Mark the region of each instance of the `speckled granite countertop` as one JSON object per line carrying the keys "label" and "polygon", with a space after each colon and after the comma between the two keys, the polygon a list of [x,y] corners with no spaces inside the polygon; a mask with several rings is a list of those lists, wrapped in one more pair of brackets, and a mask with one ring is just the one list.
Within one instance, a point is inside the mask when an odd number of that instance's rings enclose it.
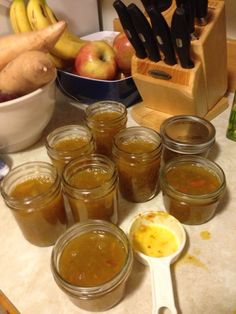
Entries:
{"label": "speckled granite countertop", "polygon": [[[174,285],[174,290],[179,313],[188,314],[236,314],[236,308],[236,171],[236,142],[227,139],[225,135],[233,96],[229,95],[230,107],[211,122],[216,126],[216,143],[211,152],[210,158],[214,160],[223,168],[226,175],[228,189],[224,199],[219,208],[214,218],[205,224],[197,226],[185,226],[188,236],[188,241],[186,249],[183,255],[172,267],[172,274]],[[23,237],[12,215],[0,196],[0,288],[10,299],[22,314],[74,314],[79,313],[84,314],[89,313],[76,307],[71,302],[57,286],[53,279],[50,269],[50,258],[52,247],[40,248],[29,244]],[[150,314],[152,309],[151,288],[149,269],[135,261],[132,274],[127,284],[125,297],[118,305],[106,312],[114,314]],[[49,161],[44,145],[45,135],[54,128],[67,123],[83,123],[83,110],[70,104],[66,98],[58,94],[58,101],[53,118],[40,141],[25,151],[9,155],[8,160],[11,166],[15,166],[27,161],[39,160]],[[164,210],[160,192],[153,200],[140,204],[134,204],[121,200],[119,223],[122,228],[126,229],[133,215],[143,210]],[[128,126],[136,124],[129,116]]]}

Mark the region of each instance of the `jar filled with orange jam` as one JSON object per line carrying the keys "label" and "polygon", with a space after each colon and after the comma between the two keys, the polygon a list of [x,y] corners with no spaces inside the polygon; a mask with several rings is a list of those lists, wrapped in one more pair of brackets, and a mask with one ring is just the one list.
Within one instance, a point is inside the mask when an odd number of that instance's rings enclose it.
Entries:
{"label": "jar filled with orange jam", "polygon": [[92,134],[88,128],[84,126],[76,125],[68,125],[57,128],[53,131],[47,136],[46,141],[46,146],[47,152],[53,164],[55,165],[61,175],[65,165],[70,161],[85,154],[89,154],[94,152],[94,146]]}
{"label": "jar filled with orange jam", "polygon": [[119,186],[122,196],[127,200],[133,202],[144,202],[149,200],[155,196],[158,190],[159,184],[159,175],[161,156],[161,152],[162,144],[160,135],[155,131],[149,128],[143,127],[130,127],[119,132],[114,138],[113,151],[114,160],[117,166],[119,178]]}
{"label": "jar filled with orange jam", "polygon": [[160,181],[163,197],[164,205],[168,213],[169,213],[175,217],[182,223],[192,225],[202,224],[211,219],[215,213],[218,205],[224,194],[226,187],[226,182],[224,173],[220,166],[204,157],[196,156],[184,156],[182,157],[177,157],[167,163],[162,167]]}
{"label": "jar filled with orange jam", "polygon": [[126,128],[127,118],[127,111],[126,107],[122,103],[114,101],[102,101],[91,104],[87,107],[86,112],[86,118],[87,124],[91,130],[93,134],[94,139],[96,148],[96,153],[102,154],[111,157],[112,155],[112,147],[114,136],[122,129]]}
{"label": "jar filled with orange jam", "polygon": [[28,162],[13,169],[3,178],[1,192],[6,204],[11,210],[26,240],[35,245],[40,246],[49,246],[54,244],[59,236],[67,229],[67,218],[65,210],[61,188],[61,183],[56,168],[51,164],[44,162]]}
{"label": "jar filled with orange jam", "polygon": [[125,286],[132,269],[133,259],[132,249],[125,233],[117,226],[109,222],[100,220],[88,220],[84,222],[77,223],[67,230],[57,241],[52,252],[51,261],[51,267],[54,278],[59,287],[67,294],[73,303],[82,309],[93,312],[104,311],[114,306],[122,299],[125,290]]}
{"label": "jar filled with orange jam", "polygon": [[117,223],[118,219],[117,209],[118,205],[118,177],[117,170],[114,163],[106,156],[97,154],[91,154],[73,160],[65,166],[62,176],[62,182],[65,196],[69,204],[75,221],[77,222],[89,219],[101,219]]}

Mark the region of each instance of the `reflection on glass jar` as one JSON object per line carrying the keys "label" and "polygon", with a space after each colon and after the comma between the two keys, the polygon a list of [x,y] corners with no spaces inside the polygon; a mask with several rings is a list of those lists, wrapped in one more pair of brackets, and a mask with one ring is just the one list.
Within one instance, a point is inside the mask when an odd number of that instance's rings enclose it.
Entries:
{"label": "reflection on glass jar", "polygon": [[114,101],[102,101],[91,104],[87,107],[86,112],[86,116],[87,124],[92,131],[96,147],[96,153],[102,154],[111,157],[112,155],[112,146],[114,137],[120,130],[125,128],[127,121],[127,110],[125,106],[121,103]]}
{"label": "reflection on glass jar", "polygon": [[186,156],[181,157],[177,157],[167,163],[162,167],[160,181],[165,209],[182,223],[192,225],[204,223],[213,217],[217,207],[224,194],[226,187],[225,175],[222,169],[215,163],[203,157],[197,156]]}
{"label": "reflection on glass jar", "polygon": [[207,157],[211,147],[212,147],[215,142],[215,127],[208,121],[206,119],[195,116],[187,115],[177,115],[172,117],[165,120],[162,124],[160,128],[160,134],[162,138],[163,145],[162,158],[163,163],[164,163],[176,157],[186,155],[196,155],[204,157]]}
{"label": "reflection on glass jar", "polygon": [[126,283],[131,272],[133,263],[133,253],[127,237],[123,231],[117,226],[109,222],[98,220],[87,220],[87,221],[75,224],[70,228],[59,238],[54,247],[51,259],[51,267],[54,278],[59,287],[66,293],[73,303],[82,309],[93,312],[104,311],[116,305],[123,297]]}
{"label": "reflection on glass jar", "polygon": [[44,162],[28,162],[17,167],[11,170],[7,176],[3,179],[1,192],[6,204],[11,210],[25,238],[34,245],[41,246],[49,246],[55,243],[58,237],[66,230],[67,224],[67,219],[62,195],[60,179],[54,166]]}
{"label": "reflection on glass jar", "polygon": [[57,128],[53,131],[47,136],[46,140],[46,144],[47,152],[54,165],[55,165],[61,175],[65,165],[70,161],[85,154],[89,154],[94,152],[94,146],[93,139],[92,135],[90,131],[87,127],[78,125],[68,125]]}
{"label": "reflection on glass jar", "polygon": [[116,168],[113,162],[103,155],[93,154],[78,158],[73,160],[65,166],[62,176],[63,190],[64,188],[65,195],[70,205],[74,218],[75,222],[91,219],[102,219],[117,223],[118,217],[117,218],[118,195],[118,177]]}
{"label": "reflection on glass jar", "polygon": [[161,158],[161,149],[162,147],[160,135],[155,131],[149,128],[143,127],[129,127],[119,132],[115,137],[113,147],[113,156],[117,166],[119,177],[119,186],[121,194],[126,200],[134,202],[143,202],[147,201],[155,196],[158,190],[160,162]]}

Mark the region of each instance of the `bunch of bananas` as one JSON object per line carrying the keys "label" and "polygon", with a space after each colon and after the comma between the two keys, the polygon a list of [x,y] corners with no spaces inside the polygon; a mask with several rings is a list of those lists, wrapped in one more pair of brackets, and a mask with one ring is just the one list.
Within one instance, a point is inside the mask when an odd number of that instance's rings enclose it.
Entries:
{"label": "bunch of bananas", "polygon": [[[48,5],[45,0],[28,0],[27,5],[24,0],[13,0],[10,9],[10,20],[12,27],[13,31],[16,33],[28,32],[34,30],[40,30],[49,26],[50,25],[58,22],[58,20],[51,8]],[[78,36],[72,33],[67,30],[66,29],[50,52],[49,55],[51,59],[54,63],[57,68],[63,68],[65,65],[65,61],[74,59],[80,49],[87,41],[83,40]]]}

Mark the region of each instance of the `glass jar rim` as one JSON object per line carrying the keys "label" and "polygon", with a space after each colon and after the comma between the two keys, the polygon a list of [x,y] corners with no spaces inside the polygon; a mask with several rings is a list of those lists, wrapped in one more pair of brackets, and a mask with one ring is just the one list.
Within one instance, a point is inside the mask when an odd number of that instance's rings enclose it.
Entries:
{"label": "glass jar rim", "polygon": [[[201,156],[179,156],[181,157],[176,157],[169,161],[164,165],[161,167],[160,176],[160,184],[162,188],[164,187],[173,193],[177,196],[180,196],[181,198],[186,200],[191,198],[192,200],[207,199],[213,198],[215,197],[225,190],[226,186],[226,178],[223,170],[217,163],[206,158]],[[217,176],[220,182],[220,184],[218,188],[214,191],[210,192],[206,194],[190,194],[178,191],[174,187],[164,180],[165,175],[168,171],[170,169],[176,165],[180,164],[183,163],[193,164],[194,163],[199,165],[204,168],[207,164],[207,168],[214,172]]]}
{"label": "glass jar rim", "polygon": [[109,100],[102,100],[104,101],[99,101],[91,104],[85,109],[86,117],[87,124],[89,124],[90,116],[94,116],[97,112],[110,111],[118,112],[121,114],[120,115],[113,118],[114,119],[106,120],[102,120],[104,119],[98,120],[92,120],[92,123],[101,126],[111,125],[120,123],[123,119],[127,120],[127,110],[126,106],[122,103],[117,101]]}
{"label": "glass jar rim", "polygon": [[[160,133],[163,142],[163,146],[173,151],[178,152],[183,152],[187,154],[194,154],[203,152],[214,144],[216,131],[214,125],[209,121],[201,117],[196,116],[192,115],[176,115],[165,120],[162,124],[160,128]],[[188,128],[192,125],[193,127],[197,125],[199,130],[205,133],[203,134],[198,134],[194,133],[194,137],[187,137],[179,136],[177,132],[180,125],[184,126],[185,124]],[[174,133],[174,138],[170,133],[170,128],[173,128],[172,132]],[[187,135],[189,136],[189,131]]]}
{"label": "glass jar rim", "polygon": [[[132,159],[152,159],[161,153],[162,147],[162,140],[160,134],[156,131],[155,130],[148,127],[138,126],[132,126],[121,130],[115,135],[113,143],[113,149],[114,155],[117,155],[118,150],[121,154]],[[124,138],[127,134],[127,137],[131,132],[135,133],[131,136],[133,137],[137,136],[137,137],[145,135],[145,136],[149,133],[152,137],[153,142],[156,141],[157,145],[154,149],[148,152],[133,152],[131,153],[119,148],[119,146],[118,142],[123,135]]]}
{"label": "glass jar rim", "polygon": [[[97,186],[93,188],[79,188],[74,186],[69,183],[66,177],[70,171],[74,166],[78,164],[82,166],[83,167],[91,165],[90,163],[88,162],[92,161],[93,163],[92,165],[100,166],[102,165],[101,162],[104,166],[112,168],[110,177],[109,178],[104,184],[103,182],[103,189],[105,185],[107,188],[112,187],[118,179],[118,175],[115,163],[106,156],[101,154],[88,154],[74,159],[70,161],[67,165],[66,164],[62,173],[62,183],[65,188],[68,188],[74,192],[79,193],[89,194],[90,193],[95,193],[101,189],[101,186]],[[71,175],[73,176],[75,172],[74,171]]]}
{"label": "glass jar rim", "polygon": [[[27,204],[31,204],[35,202],[39,202],[40,200],[45,198],[46,199],[53,195],[60,187],[60,178],[56,169],[55,166],[47,162],[41,161],[30,161],[32,162],[27,162],[19,165],[13,168],[3,179],[1,183],[1,193],[4,199],[9,206],[14,210],[19,210],[23,209],[18,205],[22,204],[22,201]],[[16,198],[7,193],[4,187],[7,183],[7,182],[12,176],[17,175],[18,172],[26,170],[31,170],[32,173],[30,177],[37,177],[37,174],[42,174],[39,172],[35,172],[34,168],[38,168],[39,167],[44,168],[50,170],[52,175],[49,176],[54,179],[49,189],[37,195],[28,197],[20,198]],[[38,204],[38,210],[40,210],[40,206]]]}
{"label": "glass jar rim", "polygon": [[[51,269],[55,280],[62,290],[69,294],[74,296],[78,296],[82,299],[95,298],[101,295],[105,294],[114,289],[122,282],[128,277],[132,269],[133,259],[133,253],[131,245],[124,231],[119,227],[111,222],[106,221],[102,220],[88,219],[88,220],[81,222],[76,223],[57,239],[51,254]],[[104,283],[97,286],[92,287],[88,287],[78,286],[71,284],[62,277],[58,269],[58,263],[60,259],[59,253],[63,251],[68,241],[73,239],[82,234],[84,234],[90,231],[94,231],[97,230],[103,230],[111,233],[119,239],[124,245],[126,250],[127,256],[124,264],[119,272],[112,278],[108,281]],[[86,228],[91,228],[87,231]]]}

